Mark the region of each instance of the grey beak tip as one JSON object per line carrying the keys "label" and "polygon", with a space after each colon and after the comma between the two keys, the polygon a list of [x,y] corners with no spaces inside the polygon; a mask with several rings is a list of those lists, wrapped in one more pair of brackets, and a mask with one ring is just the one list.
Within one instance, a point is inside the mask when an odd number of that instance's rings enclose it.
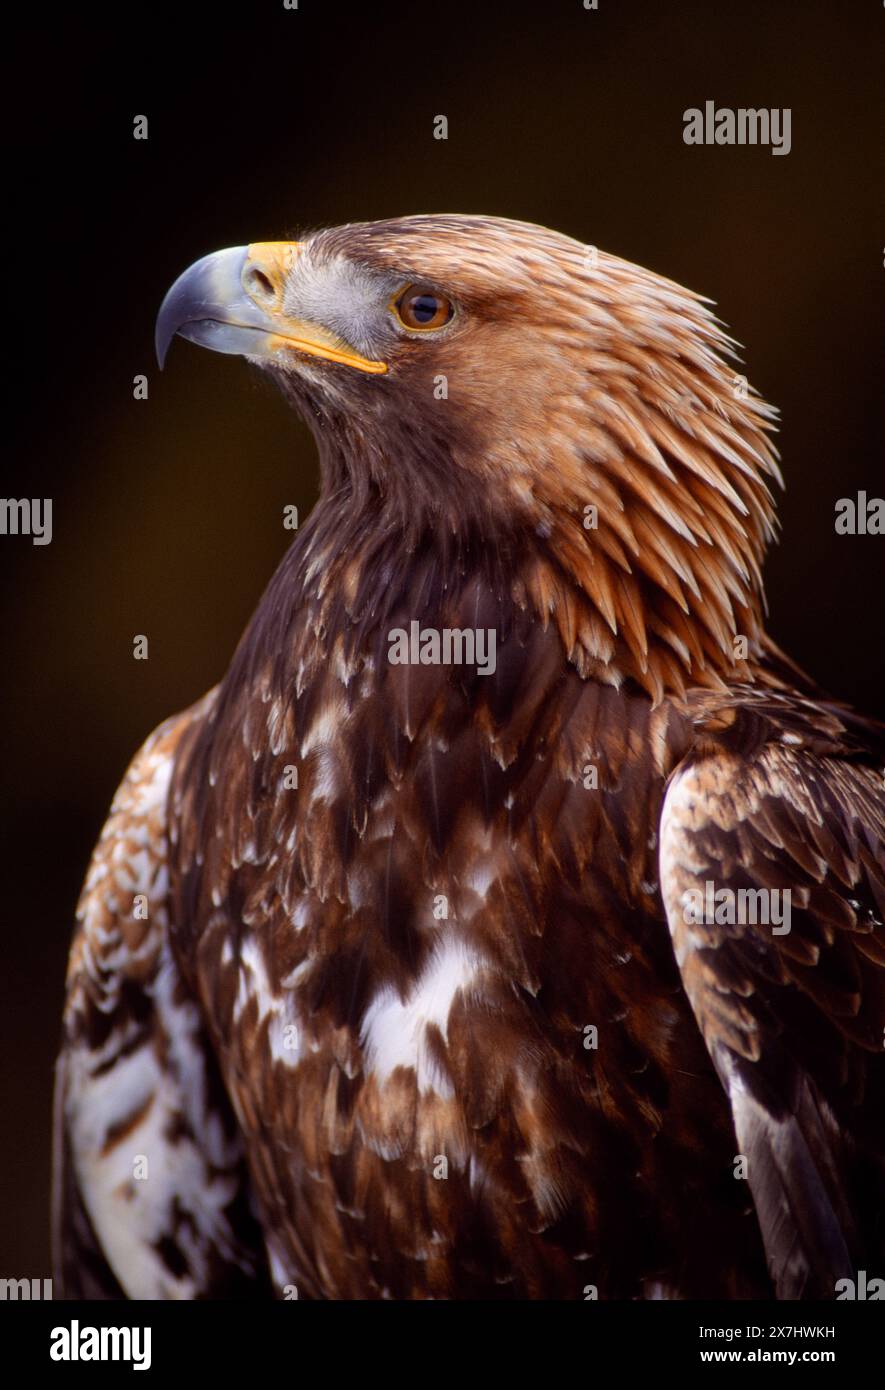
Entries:
{"label": "grey beak tip", "polygon": [[154,339],[156,356],[161,371],[163,370],[171,343],[180,325],[179,316],[175,311],[172,291],[164,299],[157,316]]}

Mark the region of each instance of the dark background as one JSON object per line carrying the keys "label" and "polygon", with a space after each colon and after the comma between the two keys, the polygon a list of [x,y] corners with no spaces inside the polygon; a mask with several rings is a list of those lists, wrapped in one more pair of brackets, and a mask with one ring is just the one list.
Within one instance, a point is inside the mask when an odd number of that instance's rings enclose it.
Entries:
{"label": "dark background", "polygon": [[[881,369],[885,166],[882,133],[883,9],[881,3],[601,3],[592,13],[578,0],[475,4],[301,1],[297,12],[264,0],[246,5],[119,6],[112,20],[78,7],[76,25],[44,9],[15,40],[5,121],[8,248],[3,316],[12,404],[4,420],[17,445],[3,472],[5,495],[54,497],[53,544],[37,548],[25,537],[3,537],[3,785],[0,1214],[0,1277],[47,1277],[50,1097],[67,947],[79,885],[114,790],[131,754],[160,719],[191,702],[222,675],[238,637],[291,536],[280,524],[286,502],[308,511],[317,486],[308,432],[242,362],[176,341],[163,376],[152,361],[153,319],[166,288],[191,260],[223,246],[281,238],[314,226],[415,212],[485,212],[541,222],[659,271],[707,295],[744,345],[748,378],[782,410],[783,538],[767,563],[772,635],[829,690],[882,716],[883,539],[834,535],[836,498],[883,491]],[[719,106],[792,108],[792,153],[777,158],[766,148],[686,147],[681,113],[709,98]],[[150,661],[132,660],[134,634],[150,636]],[[132,400],[132,377],[146,372],[150,400]],[[149,141],[132,140],[134,115],[149,116]],[[434,115],[448,115],[449,141],[432,139]]]}

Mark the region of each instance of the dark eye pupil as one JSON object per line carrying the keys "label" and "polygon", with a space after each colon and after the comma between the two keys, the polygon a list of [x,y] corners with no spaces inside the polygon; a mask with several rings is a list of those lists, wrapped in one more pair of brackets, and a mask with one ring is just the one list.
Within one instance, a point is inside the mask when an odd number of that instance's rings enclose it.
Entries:
{"label": "dark eye pupil", "polygon": [[410,309],[415,319],[420,323],[426,323],[433,319],[439,308],[439,301],[432,295],[421,295],[413,298],[410,302]]}

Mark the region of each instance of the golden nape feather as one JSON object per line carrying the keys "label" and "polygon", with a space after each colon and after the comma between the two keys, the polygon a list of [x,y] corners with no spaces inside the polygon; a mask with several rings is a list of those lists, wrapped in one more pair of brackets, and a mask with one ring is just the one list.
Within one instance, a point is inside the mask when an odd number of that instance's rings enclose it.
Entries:
{"label": "golden nape feather", "polygon": [[[129,769],[87,878],[72,951],[57,1092],[57,1260],[66,1291],[118,1297],[493,1298],[837,1298],[843,1280],[884,1275],[885,805],[882,728],[824,696],[766,637],[761,562],[775,531],[773,412],[748,385],[705,301],[657,275],[538,226],[486,217],[426,215],[317,231],[298,241],[231,248],[196,261],[169,290],[156,325],[161,361],[175,335],[246,359],[275,379],[315,434],[321,497],[272,579],[218,688],[151,737]],[[131,1177],[138,1156],[149,1155],[151,1181]]]}

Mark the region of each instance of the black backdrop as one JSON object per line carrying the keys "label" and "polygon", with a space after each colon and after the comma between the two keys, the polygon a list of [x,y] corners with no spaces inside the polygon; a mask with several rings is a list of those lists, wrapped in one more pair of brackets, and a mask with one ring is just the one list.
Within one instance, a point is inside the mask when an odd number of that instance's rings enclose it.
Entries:
{"label": "black backdrop", "polygon": [[[782,410],[783,536],[767,567],[772,633],[826,688],[870,712],[882,714],[882,538],[835,536],[834,501],[861,490],[883,493],[880,336],[884,271],[881,4],[601,0],[595,13],[576,0],[473,4],[303,1],[291,12],[278,0],[233,5],[119,6],[111,18],[78,6],[76,22],[42,10],[15,36],[5,114],[8,253],[4,310],[14,456],[3,468],[6,495],[54,497],[53,544],[36,548],[25,537],[0,537],[3,570],[4,820],[2,911],[0,1276],[47,1276],[50,1085],[72,911],[91,847],[128,757],[154,725],[215,683],[286,544],[282,505],[311,506],[317,481],[308,433],[242,363],[176,342],[162,377],[152,361],[152,322],[165,289],[190,260],[218,247],[291,235],[311,226],[421,211],[485,212],[539,221],[651,267],[712,297],[745,351],[749,379]],[[686,147],[681,112],[709,98],[720,106],[792,108],[792,152],[782,158],[763,148]],[[132,660],[133,634],[150,635],[150,661]],[[149,401],[132,400],[132,377],[148,373]],[[148,115],[149,140],[132,140],[133,116]],[[449,140],[432,139],[435,115],[448,116]]]}

